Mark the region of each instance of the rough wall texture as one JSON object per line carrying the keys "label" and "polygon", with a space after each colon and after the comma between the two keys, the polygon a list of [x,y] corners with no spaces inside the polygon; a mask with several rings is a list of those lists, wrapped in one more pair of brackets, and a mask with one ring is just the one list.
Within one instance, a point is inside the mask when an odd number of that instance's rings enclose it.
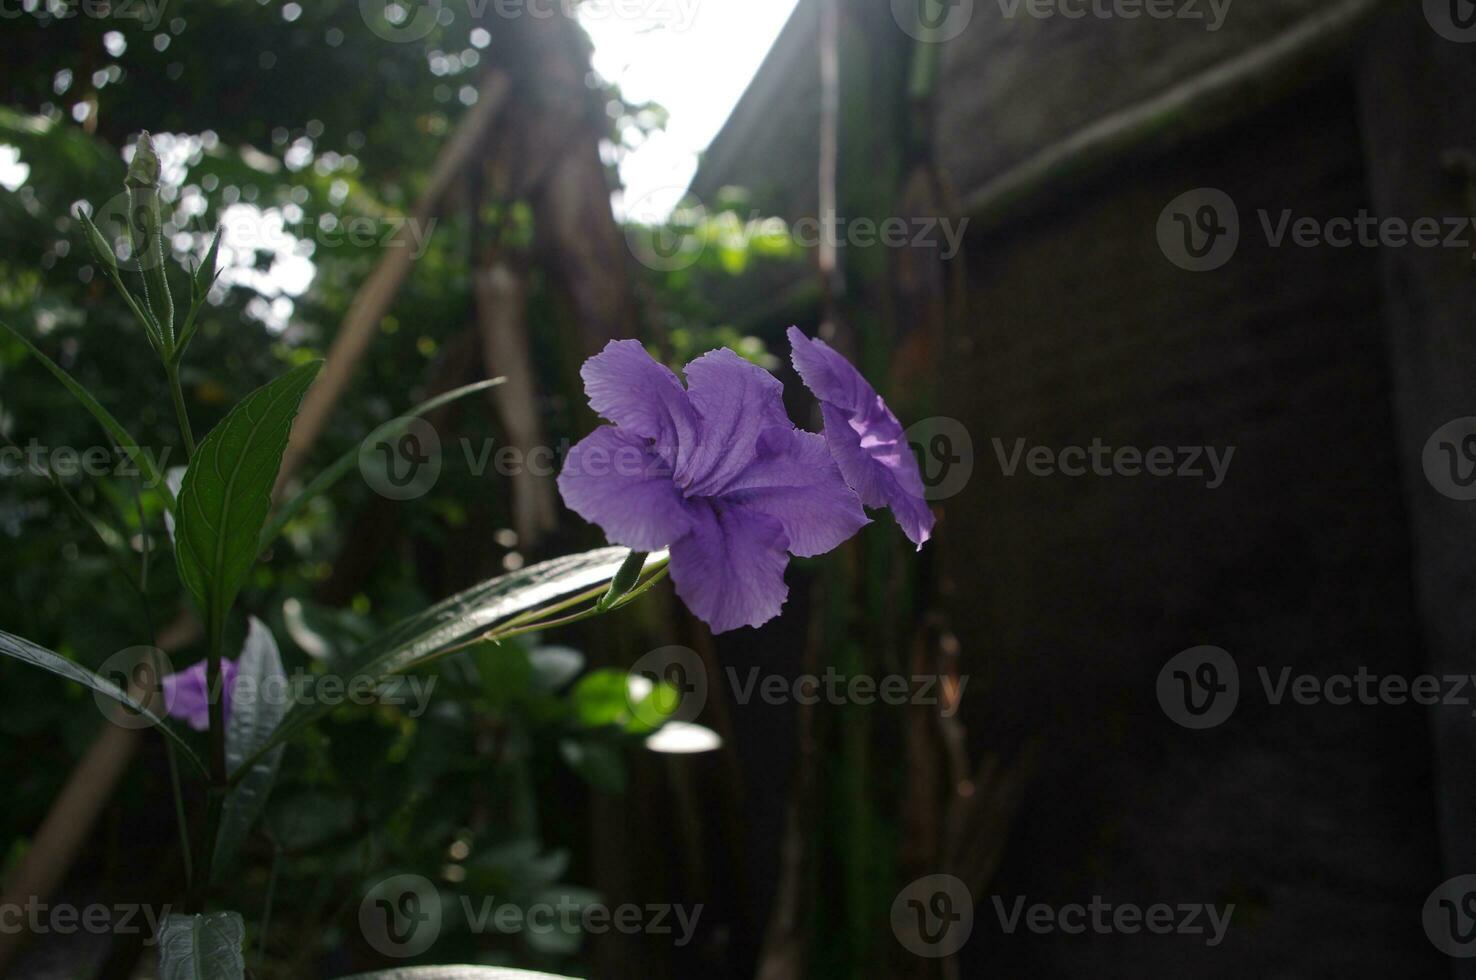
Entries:
{"label": "rough wall texture", "polygon": [[[1236,903],[1233,923],[1222,947],[1207,950],[1202,937],[1001,935],[990,896],[977,896],[979,931],[966,954],[972,968],[1050,976],[1271,976],[1358,975],[1443,976],[1449,967],[1422,934],[1418,910],[1439,874],[1426,721],[1419,709],[1272,706],[1256,672],[1417,674],[1423,667],[1415,620],[1408,521],[1402,502],[1374,251],[1270,247],[1256,212],[1351,216],[1368,203],[1351,85],[1338,79],[1187,152],[1142,164],[969,248],[969,333],[954,339],[944,380],[945,412],[963,421],[975,437],[978,467],[967,493],[949,502],[938,536],[956,593],[951,611],[974,680],[964,704],[973,735],[1002,749],[1041,739],[1039,766],[993,893],[1030,902]],[[1003,475],[990,437],[1032,445],[1235,446],[1223,486],[1182,478]],[[1235,714],[1219,728],[1193,733],[1172,723],[1156,701],[1156,675],[1171,655],[1202,643],[1224,647],[1238,662],[1243,694]],[[1180,192],[1197,185],[1223,188],[1238,205],[1243,225],[1238,252],[1213,273],[1185,273],[1163,257],[1154,231],[1161,209]]]}
{"label": "rough wall texture", "polygon": [[[1138,103],[1277,36],[1313,13],[1340,6],[1335,0],[1230,0],[1216,30],[1208,29],[1217,19],[1208,0],[1176,0],[1154,6],[1203,18],[1031,17],[1032,0],[976,0],[967,29],[943,47],[943,75],[939,86],[937,131],[940,162],[955,180],[962,196],[1047,146],[1114,112]],[[1068,0],[1058,5],[1073,10],[1090,6],[1077,0]]]}

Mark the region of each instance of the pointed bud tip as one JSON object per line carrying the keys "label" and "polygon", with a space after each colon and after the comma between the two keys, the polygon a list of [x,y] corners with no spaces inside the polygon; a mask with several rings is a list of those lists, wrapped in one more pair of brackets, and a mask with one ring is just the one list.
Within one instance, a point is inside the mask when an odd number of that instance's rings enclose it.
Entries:
{"label": "pointed bud tip", "polygon": [[144,188],[157,187],[160,179],[160,163],[148,132],[143,131],[135,144],[135,151],[125,179],[126,186]]}

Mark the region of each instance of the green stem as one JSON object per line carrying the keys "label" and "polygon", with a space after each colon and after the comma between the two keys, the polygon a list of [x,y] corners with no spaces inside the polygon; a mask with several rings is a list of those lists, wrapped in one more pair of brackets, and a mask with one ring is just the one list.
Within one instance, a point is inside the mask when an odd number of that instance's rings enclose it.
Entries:
{"label": "green stem", "polygon": [[168,376],[169,386],[178,422],[185,445],[187,460],[195,455],[196,445],[184,400],[179,378],[178,366],[174,364],[166,364],[166,372]]}
{"label": "green stem", "polygon": [[186,878],[187,891],[192,891],[195,881],[190,837],[187,822],[176,752],[172,742],[164,738],[169,768],[172,792]]}

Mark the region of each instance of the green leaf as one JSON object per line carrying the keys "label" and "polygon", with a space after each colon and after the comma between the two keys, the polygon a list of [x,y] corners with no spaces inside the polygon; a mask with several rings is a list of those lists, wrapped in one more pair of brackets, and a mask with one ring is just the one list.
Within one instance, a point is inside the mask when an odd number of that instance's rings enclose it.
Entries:
{"label": "green leaf", "polygon": [[120,449],[128,452],[135,458],[148,485],[163,494],[171,510],[175,507],[175,500],[149,454],[141,452],[138,443],[108,411],[78,382],[37,348],[30,340],[1,320],[0,327],[24,345],[27,349],[83,406],[104,428]]}
{"label": "green leaf", "polygon": [[148,719],[160,732],[176,744],[182,756],[208,779],[208,771],[185,739],[167,722],[143,704],[131,697],[117,685],[107,680],[54,652],[38,646],[22,638],[0,630],[0,653],[80,684],[95,692],[113,700]]}
{"label": "green leaf", "polygon": [[319,371],[322,362],[314,362],[293,370],[250,394],[201,442],[182,483],[176,522],[176,554],[180,578],[206,618],[208,635],[217,637],[227,613],[259,553],[257,545],[292,424],[303,395]]}
{"label": "green leaf", "polygon": [[[360,449],[356,446],[333,463],[276,512],[261,534],[259,551],[265,551],[280,533],[283,527],[308,503],[328,490],[358,465]],[[499,377],[471,384],[442,394],[413,407],[405,415],[384,424],[374,431],[364,442],[368,443],[393,439],[407,429],[412,420],[444,405],[503,383],[507,379]]]}
{"label": "green leaf", "polygon": [[[263,745],[287,711],[287,679],[276,642],[270,630],[252,616],[238,666],[237,677],[232,691],[231,714],[226,733],[226,752],[228,772],[238,768]],[[279,745],[256,760],[242,780],[225,798],[213,866],[216,875],[227,868],[235,853],[264,808],[277,772],[285,746]]]}
{"label": "green leaf", "polygon": [[622,726],[629,717],[631,706],[628,679],[626,671],[606,668],[594,671],[584,676],[575,686],[570,696],[571,703],[579,722],[587,727]]}
{"label": "green leaf", "polygon": [[236,912],[221,912],[204,915],[170,915],[161,930],[158,947],[159,972],[160,980],[244,980],[245,972],[243,948],[245,930],[242,917]]}
{"label": "green leaf", "polygon": [[[457,594],[396,625],[362,648],[349,662],[336,666],[336,671],[343,679],[365,674],[378,679],[402,673],[485,632],[501,622],[564,597],[610,581],[626,556],[626,548],[605,548],[543,562],[497,578]],[[320,699],[309,696],[293,706],[261,751],[284,741],[333,710]],[[242,777],[240,768],[232,776],[232,782]]]}
{"label": "green leaf", "polygon": [[344,980],[574,980],[574,978],[504,968],[455,965],[392,969],[355,975]]}
{"label": "green leaf", "polygon": [[626,671],[607,668],[591,672],[580,680],[571,693],[570,700],[579,723],[590,728],[613,726],[631,734],[647,734],[660,728],[680,704],[680,693],[667,682],[652,683],[647,677],[629,675]]}

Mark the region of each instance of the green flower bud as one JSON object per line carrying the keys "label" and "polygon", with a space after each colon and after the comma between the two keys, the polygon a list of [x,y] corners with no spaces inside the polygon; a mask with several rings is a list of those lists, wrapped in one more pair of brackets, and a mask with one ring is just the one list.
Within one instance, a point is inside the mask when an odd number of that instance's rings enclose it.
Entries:
{"label": "green flower bud", "polygon": [[135,153],[125,178],[125,186],[132,188],[151,188],[157,190],[159,185],[161,170],[160,162],[154,149],[149,135],[146,131],[141,133],[135,145]]}
{"label": "green flower bud", "polygon": [[130,223],[136,255],[143,281],[146,306],[158,325],[166,352],[172,352],[174,343],[174,306],[164,268],[165,255],[158,192],[161,167],[147,132],[141,134],[135,146],[134,157],[125,179],[130,201]]}

